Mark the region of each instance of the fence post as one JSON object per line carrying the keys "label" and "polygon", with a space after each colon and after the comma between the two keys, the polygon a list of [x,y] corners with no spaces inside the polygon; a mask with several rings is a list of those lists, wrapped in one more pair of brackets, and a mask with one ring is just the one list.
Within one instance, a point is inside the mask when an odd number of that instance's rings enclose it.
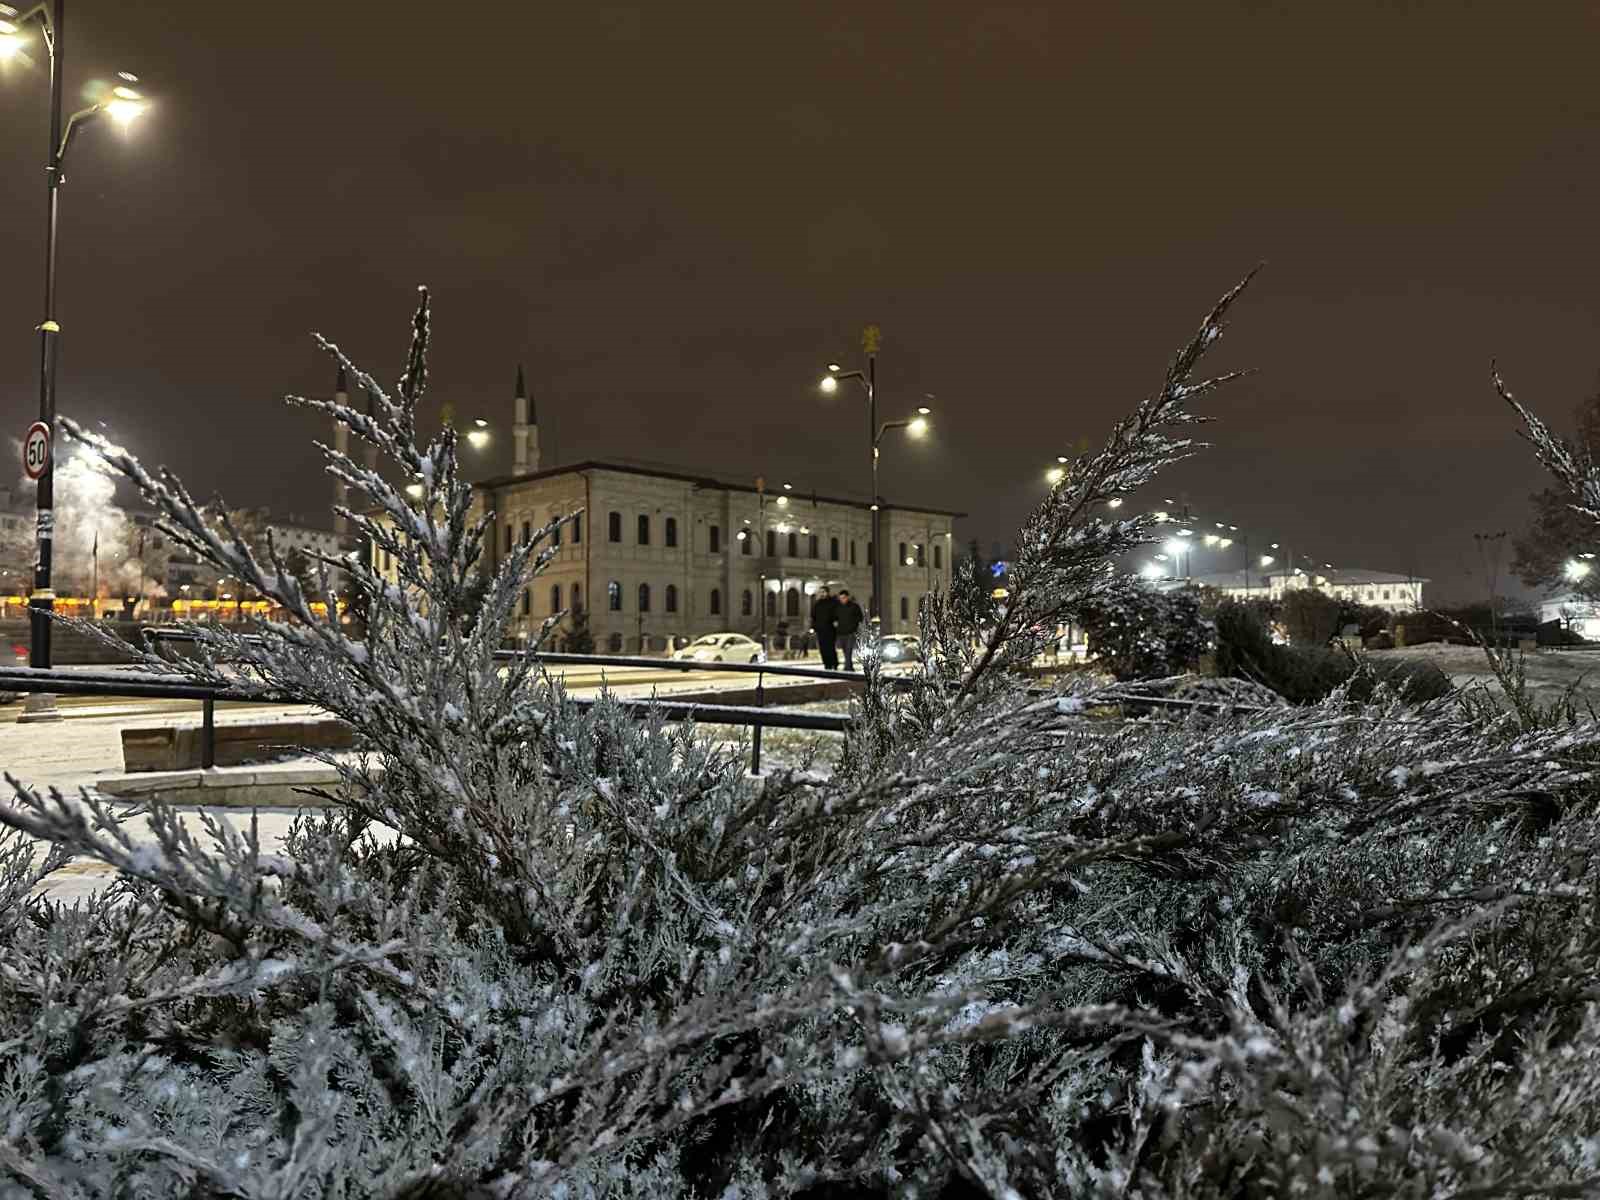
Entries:
{"label": "fence post", "polygon": [[203,702],[203,712],[201,754],[203,770],[215,767],[215,735],[214,712],[215,701],[213,697],[207,697]]}
{"label": "fence post", "polygon": [[[752,774],[761,775],[762,725],[758,719],[753,726],[752,753]],[[764,708],[764,673],[758,672],[756,692],[756,708]]]}

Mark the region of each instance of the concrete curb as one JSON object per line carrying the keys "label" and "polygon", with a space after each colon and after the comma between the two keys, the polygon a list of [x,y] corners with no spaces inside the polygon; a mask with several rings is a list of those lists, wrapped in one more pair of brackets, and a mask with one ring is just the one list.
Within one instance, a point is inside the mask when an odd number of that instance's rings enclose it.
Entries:
{"label": "concrete curb", "polygon": [[236,768],[141,773],[97,780],[95,790],[118,799],[134,800],[155,797],[188,807],[289,808],[325,808],[337,806],[299,790],[311,787],[335,790],[341,782],[335,769],[320,763],[282,767]]}

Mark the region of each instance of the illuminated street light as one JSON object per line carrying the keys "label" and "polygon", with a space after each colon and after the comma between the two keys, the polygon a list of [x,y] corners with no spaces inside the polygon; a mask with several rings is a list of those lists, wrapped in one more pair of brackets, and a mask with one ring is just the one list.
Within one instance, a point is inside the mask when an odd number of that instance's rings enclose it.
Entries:
{"label": "illuminated street light", "polygon": [[1574,559],[1568,561],[1565,566],[1565,573],[1567,578],[1574,581],[1583,579],[1593,570],[1589,563]]}
{"label": "illuminated street light", "polygon": [[[134,86],[138,79],[125,71],[95,102],[67,116],[63,112],[63,63],[66,45],[63,33],[64,0],[43,0],[20,14],[12,6],[0,3],[0,59],[17,56],[36,23],[49,63],[48,151],[45,172],[47,190],[43,316],[36,327],[41,335],[39,419],[53,437],[56,427],[56,391],[61,327],[57,319],[56,269],[58,258],[59,189],[64,181],[65,158],[75,133],[104,113],[124,127],[148,107],[145,98]],[[52,456],[47,458],[36,488],[37,531],[33,589],[30,598],[30,667],[51,668],[53,538],[50,533],[56,518],[54,488],[55,464]],[[30,698],[23,720],[59,719],[51,698],[45,695]]]}
{"label": "illuminated street light", "polygon": [[1107,506],[1114,509],[1120,507],[1123,503],[1123,499],[1120,497],[1112,497],[1107,502]]}
{"label": "illuminated street light", "polygon": [[127,72],[120,72],[119,77],[123,82],[113,88],[109,98],[103,102],[104,111],[120,125],[125,127],[148,109],[148,102],[140,92],[130,85],[137,82],[137,76]]}
{"label": "illuminated street light", "polygon": [[1152,562],[1146,564],[1141,570],[1141,574],[1144,578],[1154,580],[1162,577],[1163,573],[1162,568],[1157,564]]}
{"label": "illuminated street light", "polygon": [[1216,534],[1205,534],[1202,540],[1204,544],[1209,547],[1217,545],[1221,539]]}
{"label": "illuminated street light", "polygon": [[424,490],[422,483],[414,482],[406,486],[405,490],[407,495],[414,499],[421,499]]}
{"label": "illuminated street light", "polygon": [[1048,483],[1053,486],[1059,484],[1065,477],[1066,472],[1060,467],[1056,467],[1047,471],[1045,477]]}
{"label": "illuminated street light", "polygon": [[1259,562],[1260,566],[1265,567],[1271,566],[1276,560],[1274,556],[1270,555],[1261,555]]}

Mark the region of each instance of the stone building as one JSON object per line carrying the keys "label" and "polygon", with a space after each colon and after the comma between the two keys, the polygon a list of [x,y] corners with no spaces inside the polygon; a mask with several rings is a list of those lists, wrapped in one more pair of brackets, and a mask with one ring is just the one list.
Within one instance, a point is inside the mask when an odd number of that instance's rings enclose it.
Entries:
{"label": "stone building", "polygon": [[1333,597],[1394,612],[1411,611],[1422,607],[1422,589],[1427,580],[1418,576],[1354,568],[1328,568],[1318,571],[1275,572],[1268,574],[1236,572],[1192,576],[1186,582],[1215,589],[1234,599],[1281,601],[1288,591],[1313,587]]}
{"label": "stone building", "polygon": [[[812,596],[819,586],[847,587],[868,612],[872,579],[871,511],[863,501],[811,495],[670,470],[597,459],[544,469],[540,463],[537,416],[519,370],[513,433],[513,472],[478,484],[481,508],[494,514],[495,538],[488,568],[497,568],[514,545],[527,541],[558,516],[580,513],[561,533],[555,555],[544,572],[525,589],[514,624],[517,636],[533,635],[552,613],[580,609],[586,613],[597,650],[615,652],[662,650],[674,639],[725,631],[798,637],[807,630]],[[922,595],[948,587],[952,573],[952,523],[961,513],[886,504],[881,518],[887,549],[882,626],[885,632],[915,631]]]}

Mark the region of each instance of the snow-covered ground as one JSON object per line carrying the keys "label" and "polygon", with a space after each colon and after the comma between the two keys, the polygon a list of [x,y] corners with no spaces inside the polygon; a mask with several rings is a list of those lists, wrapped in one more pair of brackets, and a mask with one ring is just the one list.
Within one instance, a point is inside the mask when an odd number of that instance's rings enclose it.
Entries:
{"label": "snow-covered ground", "polygon": [[[1577,687],[1580,699],[1587,698],[1600,709],[1600,651],[1547,649],[1526,652],[1521,655],[1528,687],[1540,701],[1546,702],[1556,699],[1569,688]],[[1435,663],[1458,686],[1483,684],[1498,692],[1498,687],[1483,650],[1473,646],[1431,644],[1394,650],[1367,652],[1375,662],[1397,659],[1424,660]]]}

